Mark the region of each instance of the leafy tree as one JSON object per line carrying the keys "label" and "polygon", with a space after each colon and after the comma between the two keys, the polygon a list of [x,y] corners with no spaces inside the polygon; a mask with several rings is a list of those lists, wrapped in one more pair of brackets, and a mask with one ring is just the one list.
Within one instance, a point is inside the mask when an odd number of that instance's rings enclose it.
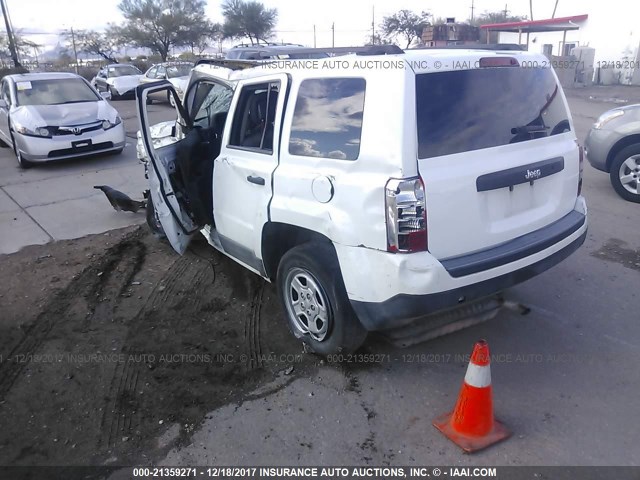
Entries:
{"label": "leafy tree", "polygon": [[[77,50],[90,54],[98,55],[111,63],[118,63],[116,56],[119,49],[122,45],[112,27],[105,32],[100,32],[89,30],[80,30],[74,32],[76,45]],[[70,32],[65,32],[65,37],[70,41]]]}
{"label": "leafy tree", "polygon": [[122,0],[118,7],[125,18],[124,26],[113,26],[112,31],[122,43],[142,48],[147,48],[157,53],[165,62],[172,48],[188,45],[191,30],[204,31],[210,28],[210,22],[206,19],[204,10],[207,0]]}
{"label": "leafy tree", "polygon": [[504,11],[491,12],[485,11],[480,15],[474,18],[474,20],[469,22],[472,25],[476,26],[480,26],[486,24],[502,23],[511,22],[518,22],[527,20],[527,16],[521,16],[505,15]]}
{"label": "leafy tree", "polygon": [[365,38],[364,42],[364,46],[381,45],[389,45],[393,44],[393,42],[387,38],[383,37],[378,33],[376,33],[375,32],[373,40],[370,34]]}
{"label": "leafy tree", "polygon": [[[527,16],[515,16],[506,14],[502,11],[490,12],[486,11],[468,23],[474,26],[479,26],[487,24],[514,22],[518,22],[527,20]],[[480,40],[481,43],[497,43],[499,38],[499,33],[494,31],[490,32],[490,37],[488,40],[485,32],[481,31]]]}
{"label": "leafy tree", "polygon": [[75,49],[77,53],[83,52],[89,54],[97,55],[112,63],[118,63],[116,55],[122,44],[115,32],[111,28],[104,32],[99,32],[91,30],[64,30],[62,36],[65,41],[65,47],[72,53],[74,48],[73,44],[75,41]]}
{"label": "leafy tree", "polygon": [[184,44],[185,46],[189,47],[192,56],[200,55],[210,46],[213,41],[217,42],[222,36],[222,26],[219,24],[207,21],[190,29],[186,34]]}
{"label": "leafy tree", "polygon": [[423,11],[420,15],[409,10],[403,9],[392,15],[384,17],[381,26],[382,36],[388,39],[397,39],[399,36],[406,44],[407,49],[416,40],[421,38],[424,27],[430,25],[431,14]]}
{"label": "leafy tree", "polygon": [[224,38],[248,38],[252,45],[261,41],[265,41],[273,35],[273,31],[277,22],[277,18],[278,14],[277,9],[267,9],[261,2],[254,0],[225,0],[222,6],[224,21],[222,29]]}
{"label": "leafy tree", "polygon": [[[40,52],[43,45],[24,38],[19,30],[13,34],[16,48],[18,55],[22,57],[35,55],[37,56]],[[6,34],[0,34],[0,63],[9,65],[12,63],[12,59],[9,48],[9,43]]]}

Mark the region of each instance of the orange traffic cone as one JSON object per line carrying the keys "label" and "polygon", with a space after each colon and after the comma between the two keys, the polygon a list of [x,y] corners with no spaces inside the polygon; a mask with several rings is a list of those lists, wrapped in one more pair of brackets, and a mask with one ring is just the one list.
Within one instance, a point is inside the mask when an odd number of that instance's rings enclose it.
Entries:
{"label": "orange traffic cone", "polygon": [[457,402],[453,412],[440,416],[433,421],[433,425],[448,438],[467,452],[472,452],[480,450],[509,437],[511,433],[500,423],[494,419],[493,411],[489,347],[485,339],[476,342]]}

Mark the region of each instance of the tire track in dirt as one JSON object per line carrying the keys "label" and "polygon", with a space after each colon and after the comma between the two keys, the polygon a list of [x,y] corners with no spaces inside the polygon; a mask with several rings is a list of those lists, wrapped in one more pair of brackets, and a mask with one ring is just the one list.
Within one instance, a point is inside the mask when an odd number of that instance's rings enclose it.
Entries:
{"label": "tire track in dirt", "polygon": [[[26,330],[23,337],[12,349],[4,362],[0,363],[0,401],[4,400],[6,395],[10,390],[31,357],[45,341],[57,324],[63,323],[74,317],[84,318],[82,329],[86,329],[95,315],[99,318],[107,314],[109,300],[122,294],[135,274],[139,271],[144,261],[146,247],[136,238],[134,233],[110,248],[96,261],[87,267],[62,291],[51,299],[34,321]],[[124,280],[116,278],[114,272],[122,273]]]}
{"label": "tire track in dirt", "polygon": [[[142,426],[141,409],[141,397],[147,384],[149,371],[155,367],[154,363],[148,363],[152,356],[147,352],[141,351],[130,343],[126,342],[122,349],[126,361],[118,365],[111,381],[108,397],[111,403],[105,409],[101,424],[102,436],[99,443],[112,448],[123,439],[128,437]],[[178,258],[158,283],[136,316],[131,320],[132,330],[127,338],[135,337],[136,323],[154,316],[159,312],[173,311],[177,315],[185,316],[191,312],[198,312],[201,307],[201,300],[198,296],[192,298],[184,293],[191,290],[199,291],[208,278],[207,271],[209,265],[198,261],[187,255]]]}
{"label": "tire track in dirt", "polygon": [[251,311],[245,320],[244,331],[244,337],[246,346],[248,350],[246,366],[250,370],[258,369],[263,367],[263,357],[260,339],[261,310],[263,303],[263,299],[265,283],[261,282],[257,288],[253,296],[251,306]]}

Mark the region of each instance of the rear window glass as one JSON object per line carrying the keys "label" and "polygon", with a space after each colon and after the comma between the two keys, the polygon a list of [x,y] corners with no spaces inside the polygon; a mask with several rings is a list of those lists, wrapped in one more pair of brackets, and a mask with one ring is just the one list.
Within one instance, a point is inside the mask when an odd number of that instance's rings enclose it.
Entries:
{"label": "rear window glass", "polygon": [[568,115],[551,69],[540,68],[502,67],[420,74],[416,76],[418,158],[426,158],[492,147],[536,139],[569,131]]}
{"label": "rear window glass", "polygon": [[364,78],[335,78],[331,79],[308,79],[301,83],[294,112],[289,143],[289,153],[293,155],[350,160],[356,160],[359,154],[366,84]]}

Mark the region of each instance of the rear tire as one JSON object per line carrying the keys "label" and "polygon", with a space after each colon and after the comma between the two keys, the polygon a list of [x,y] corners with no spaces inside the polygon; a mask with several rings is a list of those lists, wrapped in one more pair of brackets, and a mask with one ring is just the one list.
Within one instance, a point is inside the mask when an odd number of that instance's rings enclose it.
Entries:
{"label": "rear tire", "polygon": [[640,203],[640,144],[633,144],[621,150],[615,157],[611,165],[610,172],[610,177],[612,185],[617,194],[624,199],[631,202]]}
{"label": "rear tire", "polygon": [[287,319],[290,331],[307,345],[316,353],[324,356],[339,353],[350,353],[358,349],[366,339],[367,333],[355,314],[347,296],[339,266],[334,249],[330,244],[314,243],[307,243],[290,249],[283,257],[278,267],[277,278],[278,293]]}
{"label": "rear tire", "polygon": [[119,96],[116,91],[113,87],[109,86],[108,89],[109,92],[111,96],[111,100],[115,100],[119,98]]}

